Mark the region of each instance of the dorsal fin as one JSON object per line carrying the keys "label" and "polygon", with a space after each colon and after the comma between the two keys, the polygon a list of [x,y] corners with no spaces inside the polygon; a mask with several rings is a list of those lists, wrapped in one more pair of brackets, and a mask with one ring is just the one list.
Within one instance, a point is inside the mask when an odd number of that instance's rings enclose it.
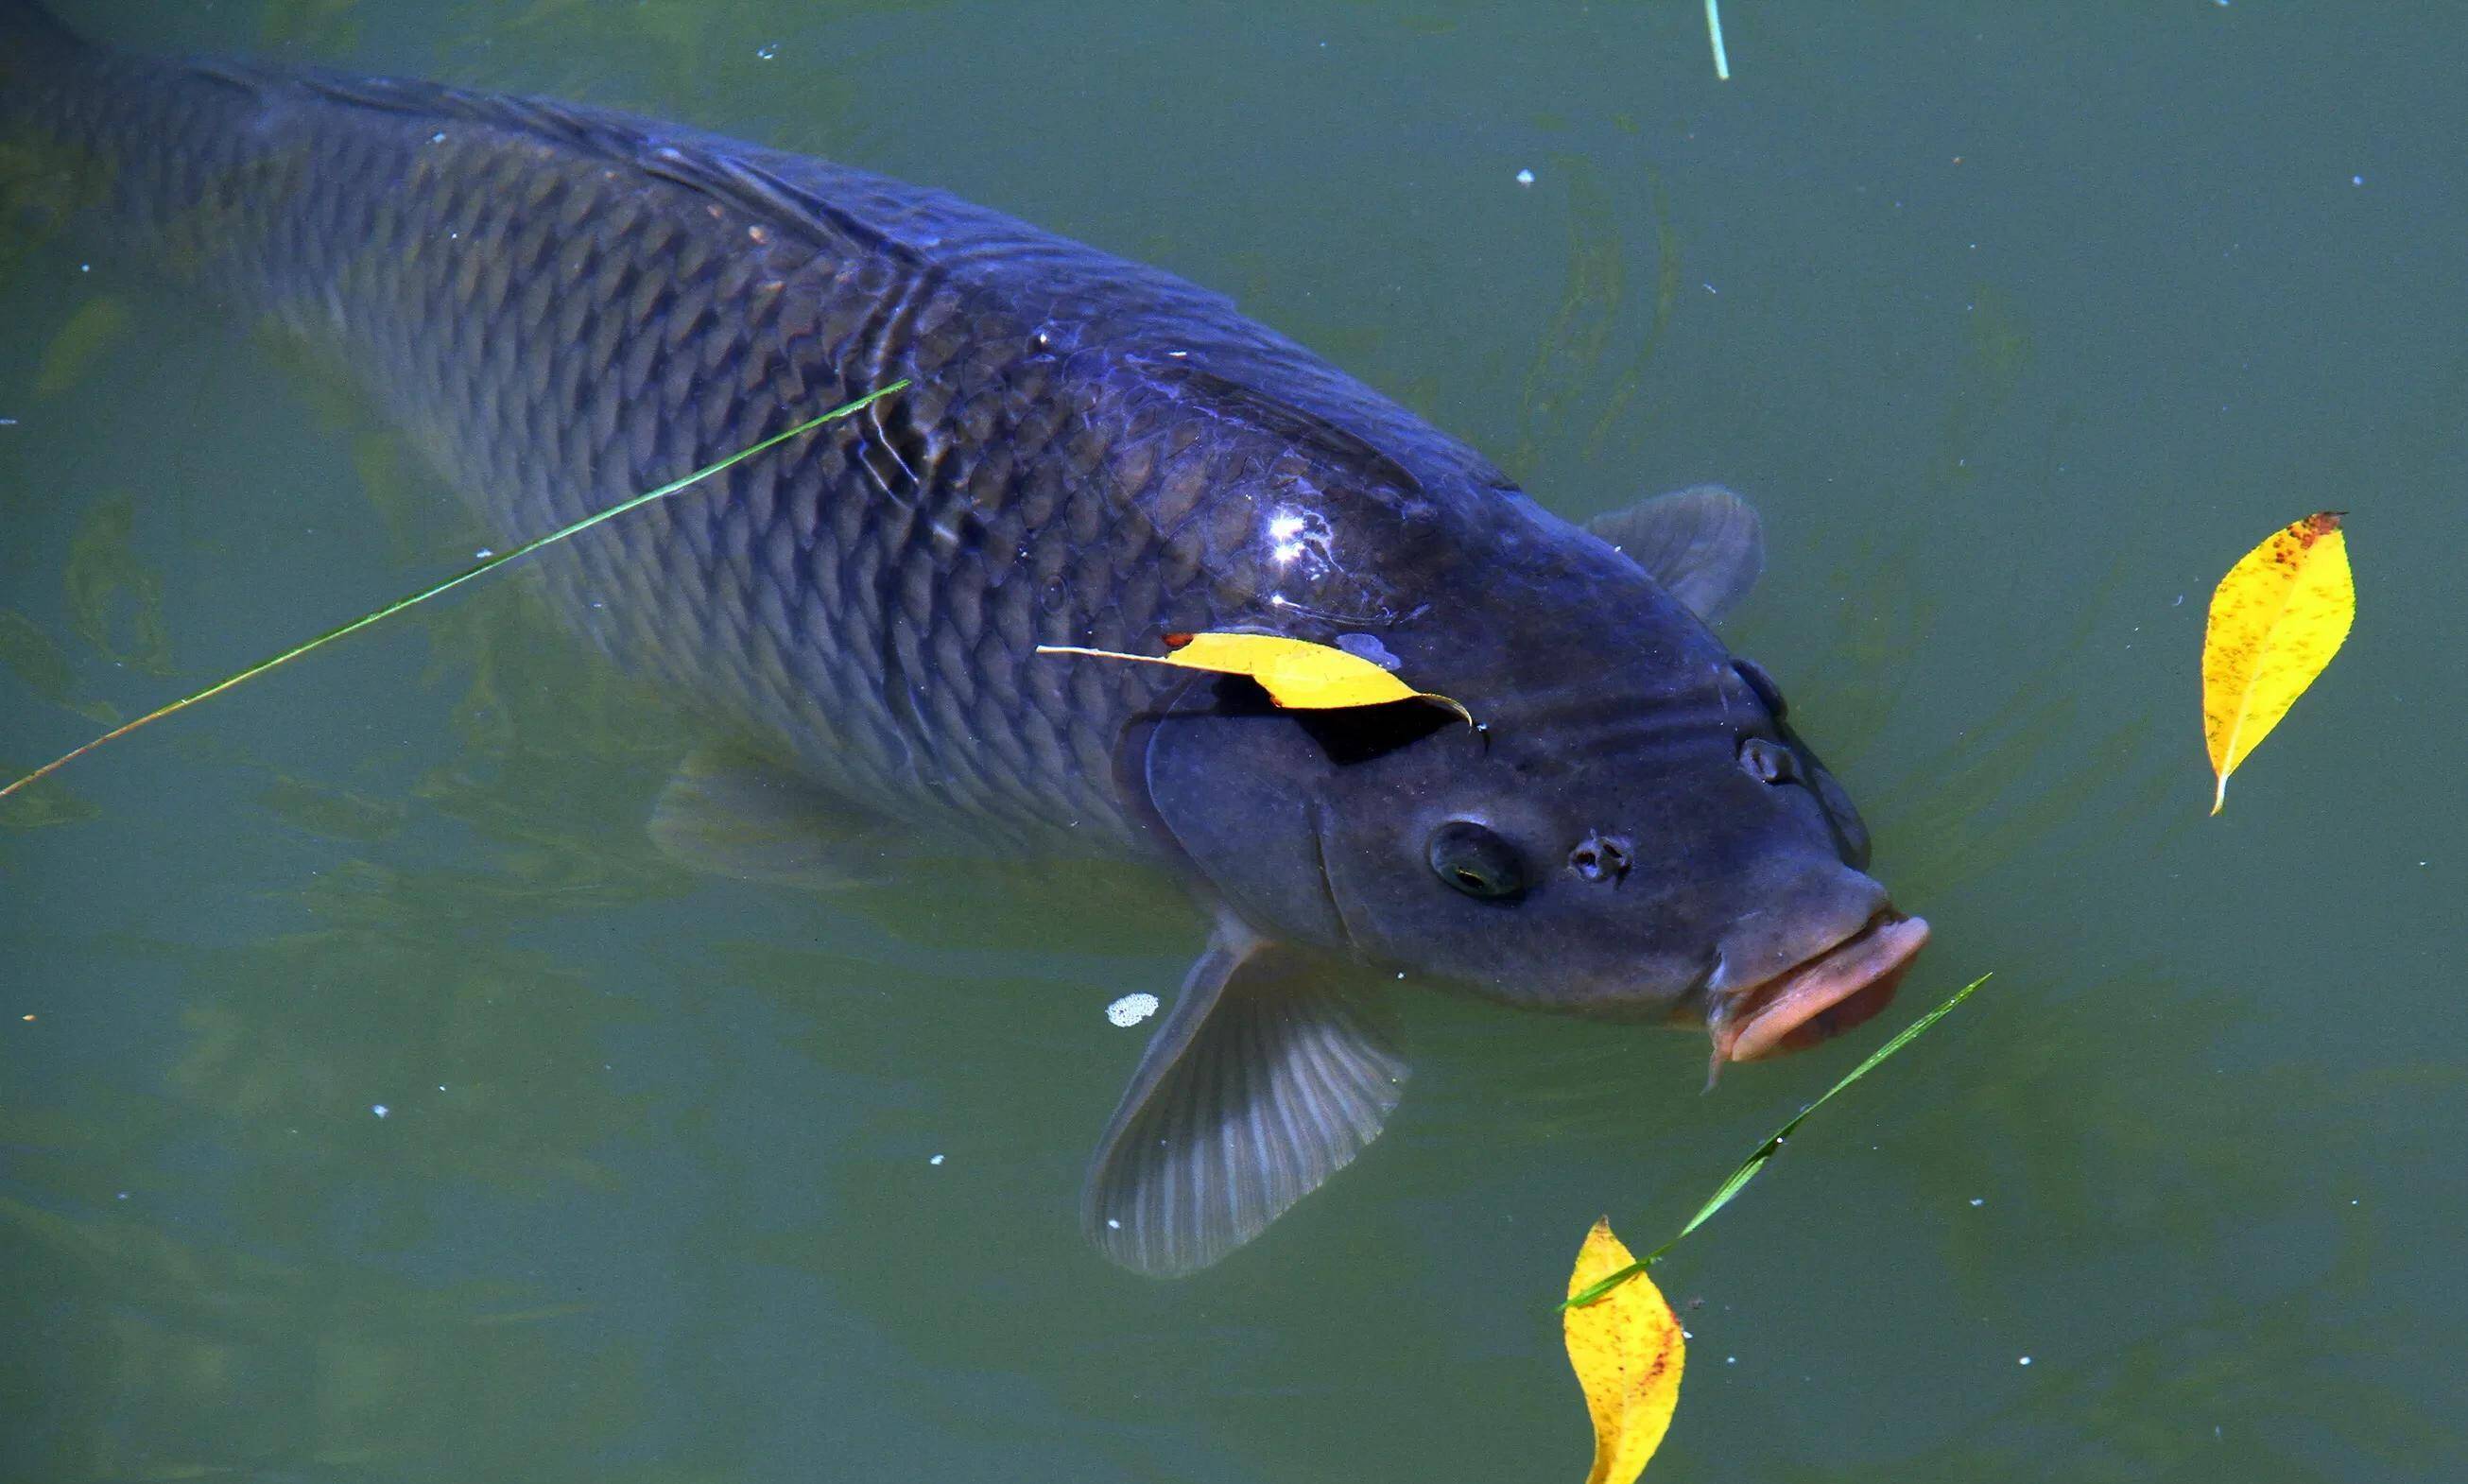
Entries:
{"label": "dorsal fin", "polygon": [[1716,623],[1751,589],[1763,567],[1762,525],[1753,508],[1738,495],[1718,485],[1702,485],[1639,501],[1593,518],[1588,528],[1619,550],[1709,625]]}

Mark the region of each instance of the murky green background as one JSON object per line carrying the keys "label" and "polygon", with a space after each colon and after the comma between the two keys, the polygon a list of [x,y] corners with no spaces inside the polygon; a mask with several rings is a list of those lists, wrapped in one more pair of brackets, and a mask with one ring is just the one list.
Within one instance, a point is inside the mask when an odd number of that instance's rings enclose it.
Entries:
{"label": "murky green background", "polygon": [[[162,49],[247,50],[628,105],[928,181],[1212,285],[1476,443],[1567,514],[1709,477],[1751,492],[1769,520],[1770,580],[1730,632],[1771,667],[1877,828],[1881,870],[1938,931],[1892,1022],[1984,970],[1998,978],[1940,1032],[1819,1117],[1759,1185],[1663,1269],[1695,1336],[1680,1413],[1653,1480],[2426,1480],[2468,1473],[2463,821],[2462,551],[2468,551],[2468,15],[2452,5],[1732,3],[1722,85],[1694,4],[893,4],[62,0],[88,32]],[[1702,1040],[1411,998],[1412,1091],[1370,1155],[1220,1269],[1170,1286],[1129,1278],[1082,1247],[1072,1210],[1081,1163],[1140,1046],[1100,1012],[1128,990],[1171,991],[1199,934],[1167,891],[953,861],[834,901],[688,878],[651,853],[640,821],[696,724],[590,657],[499,581],[94,757],[0,815],[0,1476],[10,1480],[1544,1480],[1581,1477],[1589,1445],[1549,1306],[1593,1217],[1657,1241],[1765,1133],[1881,1039],[1870,1031],[1700,1092]],[[435,575],[492,541],[362,408],[239,322],[97,254],[11,243],[0,269],[0,762],[19,766]],[[2324,506],[2348,510],[2363,606],[2349,648],[2207,818],[2195,661],[2209,583],[2272,527]]]}

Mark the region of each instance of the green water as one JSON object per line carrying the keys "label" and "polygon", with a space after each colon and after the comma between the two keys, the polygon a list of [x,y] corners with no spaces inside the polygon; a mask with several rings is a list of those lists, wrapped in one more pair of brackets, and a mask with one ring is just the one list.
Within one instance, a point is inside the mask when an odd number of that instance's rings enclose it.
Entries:
{"label": "green water", "polygon": [[[97,3],[61,6],[91,33],[166,50],[241,50],[617,103],[925,180],[1211,285],[1475,443],[1563,514],[1720,477],[1765,510],[1770,577],[1729,635],[1771,669],[1876,829],[1879,870],[1937,934],[1887,1026],[1988,969],[1989,990],[1836,1106],[1661,1272],[1694,1336],[1679,1418],[1650,1480],[2395,1480],[2468,1475],[2463,823],[2460,555],[2468,546],[2468,12],[2437,4],[1730,5],[1721,84],[1694,4],[879,4]],[[560,634],[511,580],[378,630],[84,762],[0,819],[0,1479],[1542,1481],[1582,1477],[1589,1442],[1550,1305],[1594,1216],[1657,1242],[1758,1139],[1877,1043],[1882,1025],[1700,1092],[1703,1040],[1401,995],[1417,1072],[1388,1132],[1359,1164],[1217,1270],[1165,1286],[1112,1270],[1080,1243],[1078,1171],[1140,1048],[1102,1010],[1130,990],[1171,993],[1200,928],[1154,883],[948,860],[831,901],[684,876],[649,849],[641,819],[697,725]],[[450,569],[491,539],[363,408],[238,323],[118,263],[13,243],[0,267],[0,763],[20,765]],[[2347,509],[2363,604],[2349,647],[2207,817],[2195,662],[2209,583],[2271,528],[2321,507]]]}

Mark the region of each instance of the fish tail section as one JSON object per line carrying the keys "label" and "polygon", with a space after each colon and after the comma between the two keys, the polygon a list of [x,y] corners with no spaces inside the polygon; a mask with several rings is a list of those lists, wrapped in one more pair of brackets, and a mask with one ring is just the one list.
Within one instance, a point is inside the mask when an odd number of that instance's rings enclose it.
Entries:
{"label": "fish tail section", "polygon": [[[82,64],[101,50],[77,35],[39,0],[0,0],[0,149],[7,149],[11,137],[20,134],[61,106],[63,85],[73,86]],[[18,167],[0,154],[0,171],[18,173]],[[0,187],[6,187],[6,177],[0,174]]]}
{"label": "fish tail section", "polygon": [[37,0],[0,0],[0,133],[16,134],[29,126],[53,99],[60,71],[90,48]]}
{"label": "fish tail section", "polygon": [[100,193],[85,161],[85,151],[69,145],[67,136],[79,126],[70,119],[93,48],[71,32],[37,0],[0,0],[0,262],[11,261],[19,247],[57,233],[79,206],[91,202]]}
{"label": "fish tail section", "polygon": [[5,86],[10,75],[85,45],[38,0],[0,0],[0,86]]}
{"label": "fish tail section", "polygon": [[80,250],[162,269],[176,280],[230,279],[248,212],[259,204],[272,147],[251,137],[251,126],[265,112],[262,88],[246,73],[214,64],[167,61],[82,39],[36,0],[0,0],[0,230],[14,247],[61,234],[73,238]]}

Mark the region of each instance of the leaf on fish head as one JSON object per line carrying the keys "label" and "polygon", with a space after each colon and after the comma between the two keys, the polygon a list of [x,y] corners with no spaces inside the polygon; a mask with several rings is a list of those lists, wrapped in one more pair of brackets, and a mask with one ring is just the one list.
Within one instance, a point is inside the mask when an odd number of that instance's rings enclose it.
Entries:
{"label": "leaf on fish head", "polygon": [[1415,699],[1445,707],[1474,725],[1473,718],[1462,704],[1447,696],[1415,689],[1376,660],[1339,647],[1268,634],[1217,632],[1164,635],[1167,654],[1148,655],[1071,646],[1038,645],[1036,653],[1108,658],[1246,676],[1258,683],[1277,707],[1292,709],[1337,709]]}

